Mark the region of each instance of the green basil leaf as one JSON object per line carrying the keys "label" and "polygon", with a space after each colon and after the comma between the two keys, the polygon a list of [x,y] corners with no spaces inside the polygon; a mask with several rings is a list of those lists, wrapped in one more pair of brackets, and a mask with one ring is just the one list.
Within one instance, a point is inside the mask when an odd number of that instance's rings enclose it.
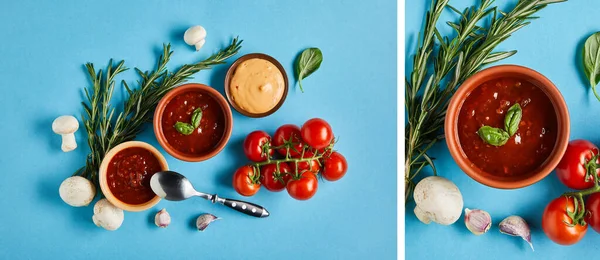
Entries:
{"label": "green basil leaf", "polygon": [[519,127],[519,124],[522,118],[522,110],[519,104],[520,103],[515,103],[514,105],[509,108],[506,114],[504,123],[505,125],[505,131],[508,132],[509,136],[511,136],[515,134]]}
{"label": "green basil leaf", "polygon": [[193,111],[193,112],[191,120],[191,124],[195,130],[200,124],[201,120],[203,114],[201,108],[198,108]]}
{"label": "green basil leaf", "polygon": [[301,53],[297,59],[295,67],[295,72],[301,91],[304,92],[302,86],[302,79],[307,77],[316,71],[320,66],[323,58],[320,49],[316,48],[307,48]]}
{"label": "green basil leaf", "polygon": [[501,146],[505,144],[511,136],[508,133],[501,129],[488,126],[482,126],[478,131],[478,135],[480,136],[482,140],[489,144],[496,146]]}
{"label": "green basil leaf", "polygon": [[596,32],[587,38],[584,45],[583,54],[582,52],[583,58],[584,72],[594,93],[598,100],[600,100],[600,97],[596,91],[596,86],[600,80],[600,32]]}
{"label": "green basil leaf", "polygon": [[180,133],[185,135],[189,135],[193,132],[195,128],[191,125],[187,123],[179,122],[178,120],[174,126],[176,130]]}

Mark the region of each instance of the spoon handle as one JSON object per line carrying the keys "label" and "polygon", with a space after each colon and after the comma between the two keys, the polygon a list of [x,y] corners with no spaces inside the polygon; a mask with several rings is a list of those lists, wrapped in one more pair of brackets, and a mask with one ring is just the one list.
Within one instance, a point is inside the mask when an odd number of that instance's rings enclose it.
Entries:
{"label": "spoon handle", "polygon": [[245,214],[256,217],[263,218],[268,217],[270,214],[264,207],[248,202],[243,201],[224,198],[223,199],[219,201],[224,205]]}

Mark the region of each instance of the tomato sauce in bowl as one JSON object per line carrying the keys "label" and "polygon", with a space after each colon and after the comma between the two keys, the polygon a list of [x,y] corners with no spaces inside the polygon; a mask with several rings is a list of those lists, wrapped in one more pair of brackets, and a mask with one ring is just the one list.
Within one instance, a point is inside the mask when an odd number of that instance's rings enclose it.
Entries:
{"label": "tomato sauce in bowl", "polygon": [[[215,149],[220,142],[224,135],[226,127],[225,116],[223,110],[218,102],[209,94],[200,90],[190,90],[176,96],[168,102],[162,116],[162,128],[164,136],[171,147],[187,155],[194,156],[198,156],[203,155]],[[191,122],[192,114],[198,108],[202,108],[202,115],[199,127],[195,129],[190,135],[185,135],[177,131],[174,127],[177,122]]]}
{"label": "tomato sauce in bowl", "polygon": [[[518,77],[500,77],[485,82],[476,88],[466,97],[458,116],[457,132],[462,151],[472,164],[483,171],[496,176],[507,176],[524,175],[534,171],[543,165],[554,149],[557,138],[558,129],[557,116],[553,104],[545,92],[533,83]],[[486,143],[478,134],[479,128],[485,125],[497,128],[503,129],[507,110],[516,103],[520,104],[522,111],[522,117],[517,131],[503,146],[496,146]]]}
{"label": "tomato sauce in bowl", "polygon": [[159,161],[152,152],[140,147],[131,147],[119,151],[110,161],[108,165],[106,179],[107,177],[108,186],[113,195],[119,200],[128,204],[142,204],[148,202],[156,196],[150,186],[150,178],[157,172],[163,170]]}

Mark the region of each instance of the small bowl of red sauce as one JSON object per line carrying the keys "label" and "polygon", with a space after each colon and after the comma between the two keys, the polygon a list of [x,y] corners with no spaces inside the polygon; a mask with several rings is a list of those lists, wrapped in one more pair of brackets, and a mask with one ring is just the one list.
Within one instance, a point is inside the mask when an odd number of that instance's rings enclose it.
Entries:
{"label": "small bowl of red sauce", "polygon": [[[450,153],[460,168],[473,179],[487,186],[503,189],[512,189],[521,188],[536,183],[551,173],[565,153],[569,138],[570,120],[566,104],[560,92],[552,82],[540,73],[525,67],[514,65],[500,65],[480,71],[465,81],[453,96],[449,104],[445,121],[446,140]],[[489,126],[506,135],[504,144],[492,144],[483,139],[490,136],[479,130],[484,126]],[[513,107],[520,107],[521,119],[516,121],[519,128],[515,131],[510,130],[506,123],[509,110]]]}
{"label": "small bowl of red sauce", "polygon": [[[157,105],[154,116],[153,125],[156,138],[165,151],[177,159],[190,162],[197,162],[209,159],[218,154],[225,146],[229,140],[233,125],[232,112],[225,98],[216,90],[206,85],[194,83],[188,83],[175,88],[167,93]],[[193,125],[194,117],[199,125],[191,127],[187,132],[183,132],[176,125],[185,124]],[[198,115],[197,111],[201,111],[201,115]]]}
{"label": "small bowl of red sauce", "polygon": [[169,170],[166,160],[158,150],[149,144],[137,141],[129,141],[118,145],[111,149],[105,156],[100,166],[99,175],[100,186],[104,195],[113,205],[124,210],[131,211],[142,211],[151,208],[159,202],[160,198],[152,190],[150,186],[150,179],[156,172]]}

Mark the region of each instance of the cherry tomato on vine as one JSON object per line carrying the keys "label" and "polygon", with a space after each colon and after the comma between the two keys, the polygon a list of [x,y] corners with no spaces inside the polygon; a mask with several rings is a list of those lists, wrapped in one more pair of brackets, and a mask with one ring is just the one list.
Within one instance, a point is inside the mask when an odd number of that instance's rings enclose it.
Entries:
{"label": "cherry tomato on vine", "polygon": [[[600,169],[595,165],[600,164],[600,160],[597,156],[599,153],[598,147],[586,140],[572,140],[568,145],[565,153],[556,168],[556,173],[560,181],[566,186],[572,189],[578,189],[578,190],[590,188],[594,186],[595,175],[600,173]],[[591,163],[592,157],[596,157],[596,160]],[[595,170],[595,173],[588,173],[588,170],[592,171]]]}
{"label": "cherry tomato on vine", "polygon": [[574,202],[573,198],[562,196],[555,199],[548,204],[544,211],[542,219],[542,227],[546,235],[553,241],[558,244],[565,245],[571,245],[576,243],[582,239],[586,233],[588,225],[582,225],[579,223],[574,223],[572,218],[567,214],[567,210],[571,212],[575,212]]}
{"label": "cherry tomato on vine", "polygon": [[[271,142],[271,138],[267,132],[261,131],[254,131],[249,133],[245,139],[243,145],[245,154],[249,160],[256,162],[261,162],[267,160],[267,154],[263,152],[263,144]],[[274,151],[271,149],[269,149],[269,156],[273,155]]]}
{"label": "cherry tomato on vine", "polygon": [[323,158],[323,167],[322,174],[325,179],[329,181],[336,181],[342,178],[346,174],[347,170],[347,162],[344,156],[337,152],[333,152],[328,156]]}
{"label": "cherry tomato on vine", "polygon": [[277,192],[281,191],[285,189],[287,183],[291,177],[291,170],[287,163],[283,162],[279,164],[279,174],[276,170],[277,167],[275,163],[262,166],[261,169],[261,174],[260,179],[262,184],[266,189],[270,191]]}
{"label": "cherry tomato on vine", "polygon": [[[320,171],[320,167],[319,163],[316,158],[315,160],[299,162],[298,165],[298,173],[301,173],[308,170],[314,174],[316,174]],[[290,162],[291,173],[295,174],[296,172],[296,165],[294,162]],[[309,158],[314,156],[313,152],[307,151],[304,154],[303,158]],[[298,155],[293,158],[299,158],[302,156]]]}
{"label": "cherry tomato on vine", "polygon": [[[285,124],[278,128],[275,132],[273,139],[273,146],[279,146],[283,145],[291,140],[292,143],[296,143],[289,149],[291,157],[299,154],[302,152],[303,144],[301,137],[300,129],[298,126],[291,124]],[[282,148],[277,150],[282,156],[286,156],[286,148]]]}
{"label": "cherry tomato on vine", "polygon": [[292,179],[287,183],[286,188],[290,196],[295,199],[300,200],[307,200],[313,197],[317,190],[318,186],[318,182],[316,178],[312,172],[306,171],[300,175],[300,179]]}
{"label": "cherry tomato on vine", "polygon": [[587,198],[586,205],[586,210],[589,212],[586,216],[586,221],[596,232],[600,233],[600,193],[593,193]]}
{"label": "cherry tomato on vine", "polygon": [[301,128],[301,136],[304,141],[313,148],[317,149],[321,149],[326,147],[330,144],[333,139],[333,133],[331,127],[325,120],[318,118],[308,119]]}
{"label": "cherry tomato on vine", "polygon": [[233,187],[240,195],[247,196],[252,196],[257,193],[261,186],[260,184],[256,182],[253,167],[249,166],[243,166],[238,168],[234,174],[233,179]]}

